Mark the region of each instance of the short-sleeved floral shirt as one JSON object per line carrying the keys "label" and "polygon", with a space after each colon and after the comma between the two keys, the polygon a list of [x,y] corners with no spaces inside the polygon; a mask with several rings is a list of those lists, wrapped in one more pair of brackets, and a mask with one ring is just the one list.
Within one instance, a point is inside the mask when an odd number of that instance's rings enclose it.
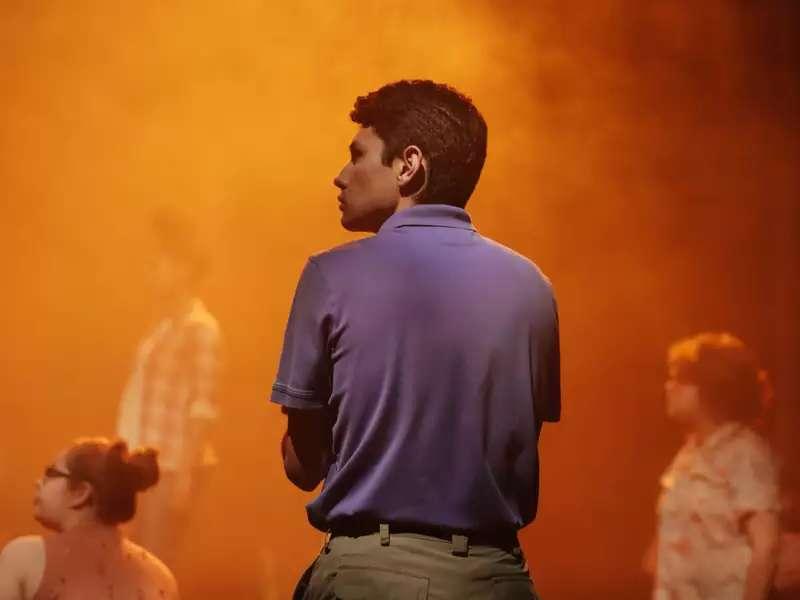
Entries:
{"label": "short-sleeved floral shirt", "polygon": [[743,597],[746,575],[752,553],[743,525],[746,517],[754,512],[779,510],[779,499],[775,461],[767,443],[757,434],[745,426],[735,423],[725,423],[701,444],[692,436],[677,454],[661,479],[662,490],[658,504],[658,561],[654,600],[739,600]]}

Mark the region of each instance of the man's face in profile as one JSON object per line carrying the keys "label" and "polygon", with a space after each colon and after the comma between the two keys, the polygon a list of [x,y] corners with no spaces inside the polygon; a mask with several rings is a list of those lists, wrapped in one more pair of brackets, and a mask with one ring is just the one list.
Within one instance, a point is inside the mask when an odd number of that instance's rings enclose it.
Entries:
{"label": "man's face in profile", "polygon": [[396,170],[393,166],[398,159],[388,166],[383,163],[384,142],[371,127],[360,129],[350,144],[350,159],[333,182],[341,191],[339,198],[339,206],[342,213],[341,223],[345,229],[352,231],[376,232],[385,220],[396,211],[400,196]]}

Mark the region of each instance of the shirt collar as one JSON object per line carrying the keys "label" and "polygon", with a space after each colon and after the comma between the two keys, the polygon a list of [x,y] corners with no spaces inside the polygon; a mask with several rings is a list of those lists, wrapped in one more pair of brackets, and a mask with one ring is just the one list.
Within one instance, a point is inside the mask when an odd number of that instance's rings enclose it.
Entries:
{"label": "shirt collar", "polygon": [[462,229],[475,231],[469,215],[464,209],[450,205],[436,204],[419,204],[397,212],[384,222],[378,233],[403,227],[415,226],[424,227],[438,227]]}
{"label": "shirt collar", "polygon": [[163,318],[163,322],[171,325],[174,324],[182,323],[189,320],[196,319],[200,315],[206,312],[206,308],[200,297],[194,297],[187,305],[184,311],[176,315],[168,315]]}
{"label": "shirt collar", "polygon": [[722,424],[701,443],[697,442],[696,437],[694,440],[695,446],[707,450],[711,451],[718,446],[725,440],[739,431],[741,427],[741,424],[736,422],[727,422]]}

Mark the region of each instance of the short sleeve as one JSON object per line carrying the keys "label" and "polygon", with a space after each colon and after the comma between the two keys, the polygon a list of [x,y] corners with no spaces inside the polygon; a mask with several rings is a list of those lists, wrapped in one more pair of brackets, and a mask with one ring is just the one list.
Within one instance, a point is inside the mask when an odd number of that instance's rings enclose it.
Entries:
{"label": "short sleeve", "polygon": [[537,311],[539,322],[534,324],[531,335],[532,387],[535,417],[538,422],[556,422],[560,420],[561,414],[561,389],[559,323],[557,306],[555,298],[551,296],[543,310]]}
{"label": "short sleeve", "polygon": [[773,455],[766,443],[754,437],[748,439],[747,443],[740,449],[729,468],[733,509],[742,516],[749,513],[765,511],[776,511],[780,508],[778,485],[777,470]]}
{"label": "short sleeve", "polygon": [[284,338],[277,378],[272,388],[271,400],[285,408],[300,409],[317,409],[326,406],[330,396],[332,371],[329,350],[329,337],[332,314],[330,293],[319,267],[313,259],[308,261],[301,275],[295,294]]}

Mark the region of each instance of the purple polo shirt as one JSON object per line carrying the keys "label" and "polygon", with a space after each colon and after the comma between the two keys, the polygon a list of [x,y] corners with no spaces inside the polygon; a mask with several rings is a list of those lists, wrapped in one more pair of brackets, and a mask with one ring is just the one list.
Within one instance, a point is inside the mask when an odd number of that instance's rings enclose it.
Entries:
{"label": "purple polo shirt", "polygon": [[332,441],[333,457],[320,495],[307,506],[310,523],[323,531],[348,518],[416,524],[467,532],[518,529],[535,518],[538,496],[538,424],[560,419],[560,377],[557,309],[550,283],[530,260],[478,234],[465,210],[445,205],[419,205],[392,215],[375,235],[311,257],[300,278],[289,319],[278,374],[270,399],[284,407],[303,410],[329,410],[333,418]]}

